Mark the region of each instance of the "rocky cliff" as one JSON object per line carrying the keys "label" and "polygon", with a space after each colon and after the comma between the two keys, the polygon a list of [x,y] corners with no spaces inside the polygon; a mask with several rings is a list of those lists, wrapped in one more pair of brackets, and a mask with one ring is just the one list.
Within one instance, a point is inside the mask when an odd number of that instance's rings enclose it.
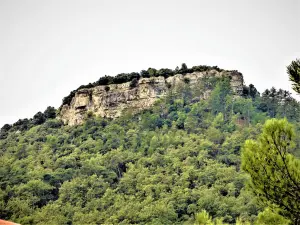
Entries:
{"label": "rocky cliff", "polygon": [[[94,114],[102,117],[115,118],[120,116],[124,110],[129,109],[133,111],[139,111],[148,108],[153,105],[156,100],[166,95],[167,91],[171,88],[177,87],[181,84],[187,83],[192,86],[198,85],[202,78],[206,76],[212,77],[213,76],[219,77],[226,76],[231,79],[231,86],[236,93],[241,93],[243,86],[243,78],[242,74],[236,71],[222,71],[211,70],[203,72],[196,72],[185,74],[186,75],[178,74],[167,78],[161,77],[142,78],[138,80],[136,87],[130,87],[130,82],[119,84],[102,85],[91,88],[85,88],[77,91],[69,105],[61,105],[59,116],[65,124],[72,125],[81,124],[85,119],[87,112],[91,112]],[[202,98],[206,96],[198,96]]]}

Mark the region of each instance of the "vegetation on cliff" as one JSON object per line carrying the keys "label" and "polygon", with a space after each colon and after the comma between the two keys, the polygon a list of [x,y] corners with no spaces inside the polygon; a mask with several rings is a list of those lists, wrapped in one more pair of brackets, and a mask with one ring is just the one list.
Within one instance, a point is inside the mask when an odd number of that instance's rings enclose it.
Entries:
{"label": "vegetation on cliff", "polygon": [[150,109],[134,115],[129,112],[114,120],[95,117],[90,112],[86,116],[86,123],[71,127],[65,126],[57,119],[49,118],[42,123],[26,129],[11,128],[7,130],[5,138],[0,141],[0,214],[3,218],[26,224],[194,224],[229,223],[244,224],[248,222],[260,224],[272,224],[275,220],[280,224],[287,224],[287,220],[264,204],[245,186],[250,180],[248,175],[241,170],[241,150],[246,139],[257,139],[263,129],[263,124],[270,118],[286,118],[295,128],[295,139],[289,153],[296,157],[300,157],[300,115],[300,105],[288,92],[271,88],[260,95],[252,84],[244,88],[242,98],[233,95],[228,78],[207,79],[202,88],[208,87],[213,89],[209,98],[205,100],[198,100],[198,89],[191,89],[187,83],[177,92],[171,92],[164,98],[159,101]]}
{"label": "vegetation on cliff", "polygon": [[131,82],[130,87],[135,87],[137,83],[137,81],[141,78],[146,78],[164,76],[162,77],[167,78],[176,74],[182,74],[184,75],[188,73],[197,72],[202,72],[210,70],[223,71],[223,70],[216,66],[207,66],[203,65],[197,66],[193,66],[192,68],[188,68],[184,62],[181,66],[181,68],[177,67],[173,70],[172,69],[164,68],[158,70],[154,68],[148,68],[148,70],[142,70],[139,74],[138,72],[126,73],[122,73],[115,76],[110,76],[106,75],[102,77],[97,81],[93,83],[89,83],[88,85],[82,85],[78,88],[75,90],[71,91],[69,95],[63,98],[62,105],[69,105],[71,102],[77,91],[86,88],[92,88],[100,85],[119,84],[127,82]]}

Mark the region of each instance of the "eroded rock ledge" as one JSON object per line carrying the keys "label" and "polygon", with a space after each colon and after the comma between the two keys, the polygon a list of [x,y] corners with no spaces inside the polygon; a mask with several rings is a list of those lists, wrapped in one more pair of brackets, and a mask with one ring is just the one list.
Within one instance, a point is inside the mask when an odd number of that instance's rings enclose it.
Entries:
{"label": "eroded rock ledge", "polygon": [[77,125],[83,123],[87,112],[91,112],[96,115],[109,118],[115,118],[120,116],[124,110],[129,109],[133,111],[139,111],[151,107],[156,100],[166,95],[169,88],[173,88],[184,83],[185,79],[189,79],[189,85],[194,86],[198,84],[204,76],[214,76],[218,77],[227,76],[231,78],[231,86],[236,93],[241,93],[243,86],[243,78],[242,74],[236,71],[223,71],[219,72],[215,70],[210,70],[203,72],[196,72],[185,74],[186,75],[177,74],[171,77],[165,78],[161,76],[159,77],[143,78],[139,79],[137,86],[133,88],[130,87],[130,82],[119,84],[102,85],[91,88],[89,88],[78,90],[69,105],[62,105],[59,116],[65,124],[72,125]]}

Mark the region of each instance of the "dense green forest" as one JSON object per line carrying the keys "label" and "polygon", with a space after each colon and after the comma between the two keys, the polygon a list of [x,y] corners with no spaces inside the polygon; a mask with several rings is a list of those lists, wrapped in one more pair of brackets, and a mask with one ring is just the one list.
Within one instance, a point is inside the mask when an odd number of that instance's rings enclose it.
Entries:
{"label": "dense green forest", "polygon": [[[0,152],[0,212],[1,218],[25,224],[212,224],[274,224],[285,224],[289,223],[285,218],[267,208],[248,187],[250,176],[241,169],[241,151],[246,139],[257,139],[262,132],[264,123],[271,118],[286,118],[293,128],[295,133],[293,149],[290,153],[299,159],[300,153],[300,104],[286,91],[272,88],[260,94],[252,84],[244,88],[242,96],[237,96],[231,91],[229,78],[204,78],[200,84],[192,88],[187,84],[169,92],[167,96],[156,103],[154,107],[134,115],[129,111],[124,113],[121,117],[114,120],[95,117],[90,112],[86,116],[86,122],[82,125],[72,127],[63,125],[54,115],[54,109],[50,107],[43,113],[39,113],[32,119],[20,121],[12,126],[6,125],[1,129]],[[200,100],[197,96],[208,89],[212,89],[209,99]]]}

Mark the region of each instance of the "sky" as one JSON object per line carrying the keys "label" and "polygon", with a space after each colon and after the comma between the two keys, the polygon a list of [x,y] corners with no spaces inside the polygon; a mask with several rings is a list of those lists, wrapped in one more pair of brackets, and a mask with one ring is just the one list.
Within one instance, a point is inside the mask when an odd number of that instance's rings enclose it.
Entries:
{"label": "sky", "polygon": [[44,111],[47,106],[59,107],[64,96],[81,85],[93,82],[105,75],[114,75],[124,72],[137,72],[148,67],[173,69],[183,63],[190,67],[197,65],[215,65],[228,70],[235,69],[243,73],[246,86],[252,82],[260,92],[272,86],[292,91],[286,72],[286,66],[293,60],[300,57],[300,0],[180,0],[94,0],[0,0],[0,126],[13,123],[22,118],[30,118],[39,111]]}

